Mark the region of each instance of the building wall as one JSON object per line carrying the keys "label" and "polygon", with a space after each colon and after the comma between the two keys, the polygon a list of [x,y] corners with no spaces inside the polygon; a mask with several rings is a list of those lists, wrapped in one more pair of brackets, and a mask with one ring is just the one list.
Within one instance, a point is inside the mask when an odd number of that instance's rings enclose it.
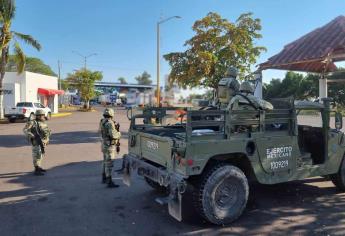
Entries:
{"label": "building wall", "polygon": [[[35,102],[40,101],[40,96],[37,94],[38,88],[53,89],[58,90],[58,77],[44,75],[30,72],[24,72],[18,75],[16,72],[6,72],[4,79],[5,88],[15,88],[12,95],[5,96],[4,100],[5,104],[5,110],[7,105],[12,107],[18,102]],[[58,113],[58,95],[56,95],[51,98],[52,100],[51,108],[53,113]],[[14,102],[15,104],[11,104]],[[15,86],[12,85],[15,84]]]}
{"label": "building wall", "polygon": [[[38,98],[37,93],[38,88],[53,89],[57,90],[58,88],[58,79],[57,77],[44,75],[30,72],[23,72],[25,73],[26,83],[26,100],[30,102],[39,100],[39,96]],[[52,104],[53,103],[50,107],[53,113],[57,113],[58,111],[58,95],[54,95]]]}

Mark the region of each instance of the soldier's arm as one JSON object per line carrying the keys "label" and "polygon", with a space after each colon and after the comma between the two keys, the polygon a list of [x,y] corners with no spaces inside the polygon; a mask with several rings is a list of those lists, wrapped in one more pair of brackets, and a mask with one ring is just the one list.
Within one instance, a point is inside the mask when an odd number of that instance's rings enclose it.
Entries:
{"label": "soldier's arm", "polygon": [[32,125],[33,127],[33,123],[34,122],[30,121],[29,122],[28,121],[23,129],[24,134],[29,138],[33,138],[34,136],[34,135],[31,131]]}
{"label": "soldier's arm", "polygon": [[108,132],[109,137],[114,140],[119,140],[121,137],[121,133],[117,131],[116,131],[114,122],[108,122],[107,126]]}

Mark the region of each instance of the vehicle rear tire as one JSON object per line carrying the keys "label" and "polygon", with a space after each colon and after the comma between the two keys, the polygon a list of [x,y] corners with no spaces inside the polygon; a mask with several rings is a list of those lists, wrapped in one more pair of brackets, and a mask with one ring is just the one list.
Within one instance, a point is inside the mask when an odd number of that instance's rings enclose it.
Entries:
{"label": "vehicle rear tire", "polygon": [[145,180],[148,185],[152,188],[159,193],[166,193],[168,192],[168,188],[164,186],[162,186],[152,180],[147,177],[144,177]]}
{"label": "vehicle rear tire", "polygon": [[14,118],[10,118],[9,121],[11,123],[15,123],[16,121],[16,119]]}
{"label": "vehicle rear tire", "polygon": [[203,174],[197,185],[193,195],[193,201],[197,211],[204,219],[211,223],[218,225],[225,225],[234,221],[240,217],[247,204],[249,192],[249,187],[247,179],[244,173],[237,167],[230,165],[221,164],[211,168]]}
{"label": "vehicle rear tire", "polygon": [[51,118],[51,113],[49,112],[45,118],[46,120],[50,120]]}
{"label": "vehicle rear tire", "polygon": [[331,180],[338,190],[344,192],[345,190],[345,156],[344,156],[341,164],[339,168],[338,173],[334,174],[335,175],[330,175],[330,178]]}

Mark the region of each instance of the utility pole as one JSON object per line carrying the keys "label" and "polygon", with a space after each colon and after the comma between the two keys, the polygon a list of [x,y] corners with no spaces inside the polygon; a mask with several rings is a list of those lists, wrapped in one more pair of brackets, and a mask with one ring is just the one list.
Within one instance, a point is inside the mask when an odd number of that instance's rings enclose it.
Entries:
{"label": "utility pole", "polygon": [[61,67],[60,60],[58,60],[58,73],[59,87],[58,85],[60,91],[62,88],[61,73]]}
{"label": "utility pole", "polygon": [[78,55],[84,59],[84,68],[86,71],[87,67],[87,58],[91,57],[92,56],[96,56],[97,54],[98,53],[93,53],[89,55],[85,56],[86,55],[81,54],[78,52],[73,50],[72,52]]}
{"label": "utility pole", "polygon": [[161,24],[172,19],[177,18],[175,19],[179,19],[182,17],[178,16],[173,16],[161,20],[157,22],[157,58],[157,89],[156,87],[157,95],[157,107],[161,106],[160,105],[160,69],[160,24]]}

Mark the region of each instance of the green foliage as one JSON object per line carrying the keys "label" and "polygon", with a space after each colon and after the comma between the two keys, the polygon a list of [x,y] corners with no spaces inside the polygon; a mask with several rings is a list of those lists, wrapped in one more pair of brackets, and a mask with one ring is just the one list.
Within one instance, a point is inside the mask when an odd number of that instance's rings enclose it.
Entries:
{"label": "green foliage", "polygon": [[136,77],[135,76],[135,80],[136,80],[138,84],[143,85],[150,85],[152,84],[152,80],[150,80],[151,76],[152,75],[148,74],[145,70],[142,74]]}
{"label": "green foliage", "polygon": [[101,72],[97,71],[93,72],[89,70],[85,69],[81,69],[75,72],[67,75],[67,82],[79,91],[81,97],[85,102],[86,100],[86,109],[89,109],[89,101],[96,96],[94,86],[95,81],[99,81],[102,80],[103,76]]}
{"label": "green foliage", "polygon": [[67,80],[61,79],[61,89],[66,91],[67,89],[68,91],[69,85],[69,84]]}
{"label": "green foliage", "polygon": [[128,84],[125,78],[123,77],[119,77],[117,80],[122,84]]}
{"label": "green foliage", "polygon": [[261,31],[261,24],[259,19],[253,19],[251,13],[242,14],[233,24],[216,13],[210,12],[207,16],[195,22],[192,28],[195,33],[193,37],[185,42],[187,50],[183,52],[176,52],[165,55],[164,57],[169,63],[172,69],[169,78],[170,83],[177,82],[182,88],[202,86],[205,87],[216,88],[220,79],[224,77],[225,73],[229,66],[233,66],[237,68],[242,76],[250,71],[250,66],[256,63],[256,59],[265,48],[260,46],[255,46],[255,40],[261,38],[260,29]]}
{"label": "green foliage", "polygon": [[[51,76],[57,76],[52,70],[49,65],[46,64],[41,60],[37,58],[31,57],[26,57],[26,59],[25,70],[31,72],[38,73]],[[13,71],[18,71],[16,60],[15,56],[11,55],[9,56],[9,60],[6,66],[6,71],[15,72]]]}
{"label": "green foliage", "polygon": [[[276,98],[280,98],[292,96],[298,100],[311,99],[315,99],[318,97],[319,91],[318,85],[319,75],[314,74],[310,74],[304,75],[299,73],[291,72],[287,72],[283,80],[277,79],[272,79],[269,84],[264,84],[263,89],[263,97],[266,99]],[[328,96],[334,99],[336,103],[337,103],[344,107],[345,105],[345,84],[341,82],[339,83],[328,83]],[[341,79],[345,77],[345,72],[338,72],[326,77],[331,80]]]}
{"label": "green foliage", "polygon": [[[3,82],[5,74],[7,64],[9,60],[9,53],[10,49],[13,49],[14,58],[16,63],[17,72],[22,73],[25,68],[25,62],[26,64],[25,56],[18,42],[22,41],[40,51],[41,47],[38,41],[33,38],[32,36],[16,32],[11,30],[12,20],[14,19],[15,15],[16,8],[14,0],[0,0],[0,29],[1,27],[0,36],[0,51],[1,49],[0,58],[0,97],[4,96],[3,95]],[[0,119],[4,119],[3,108],[3,103],[1,98],[0,109]]]}

